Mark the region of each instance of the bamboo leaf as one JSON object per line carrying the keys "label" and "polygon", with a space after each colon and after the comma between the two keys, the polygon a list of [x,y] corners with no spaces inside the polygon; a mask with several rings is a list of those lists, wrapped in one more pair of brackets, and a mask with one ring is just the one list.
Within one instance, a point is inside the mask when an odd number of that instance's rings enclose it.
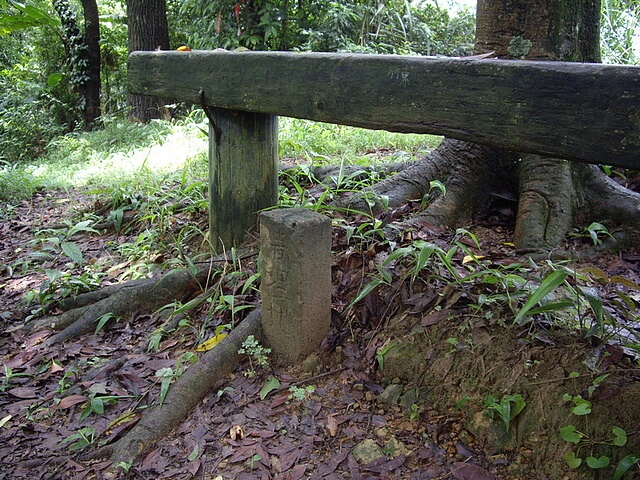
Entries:
{"label": "bamboo leaf", "polygon": [[527,314],[530,310],[547,296],[551,292],[564,282],[569,273],[565,270],[556,270],[547,276],[537,289],[533,293],[529,299],[518,313],[514,319],[514,323],[518,321]]}

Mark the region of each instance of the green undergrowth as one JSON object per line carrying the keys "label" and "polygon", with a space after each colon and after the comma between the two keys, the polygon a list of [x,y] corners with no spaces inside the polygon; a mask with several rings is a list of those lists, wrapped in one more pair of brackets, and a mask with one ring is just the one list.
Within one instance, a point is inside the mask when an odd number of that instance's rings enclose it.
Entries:
{"label": "green undergrowth", "polygon": [[[434,179],[431,191],[399,213],[388,208],[380,214],[334,208],[333,201],[342,195],[362,191],[385,176],[368,166],[418,158],[437,143],[438,137],[393,134],[281,118],[280,155],[295,165],[280,173],[279,207],[307,207],[332,218],[334,264],[344,276],[335,283],[334,309],[342,317],[344,330],[354,338],[381,330],[394,311],[414,307],[427,319],[455,310],[488,326],[519,329],[523,343],[566,336],[583,339],[586,345],[621,344],[627,352],[640,358],[640,340],[633,328],[639,317],[640,286],[636,279],[610,274],[595,266],[577,266],[569,262],[518,258],[513,245],[488,245],[471,229],[423,231],[393,227],[384,216],[392,212],[399,220],[426,207],[434,195],[447,195],[444,185]],[[55,309],[62,299],[99,288],[105,276],[122,282],[181,267],[195,272],[199,262],[211,261],[211,247],[207,238],[207,141],[204,121],[195,113],[189,120],[140,125],[114,119],[104,131],[60,137],[50,147],[50,154],[39,163],[1,171],[0,182],[7,174],[26,177],[30,193],[37,188],[81,189],[96,196],[95,211],[85,211],[55,227],[41,227],[28,247],[30,253],[6,268],[11,275],[40,270],[45,281],[23,297],[34,317]],[[212,264],[210,280],[196,296],[169,303],[153,314],[159,318],[145,341],[148,351],[158,352],[166,345],[181,343],[189,350],[202,351],[213,348],[249,310],[259,304],[260,265],[254,252],[229,250],[227,261]],[[527,408],[525,398],[516,392],[485,398],[488,411],[509,431],[515,418]],[[606,462],[601,456],[594,457],[585,446],[588,439],[575,424],[567,424],[563,438],[576,446],[567,460],[578,467],[582,457],[588,466]],[[158,370],[159,390],[158,403],[162,403],[170,385],[195,357],[190,351],[177,358],[175,367]],[[93,261],[82,252],[86,237],[105,231],[116,231],[103,246],[112,257],[108,262]],[[99,416],[120,398],[87,393],[82,416]],[[267,353],[256,343],[243,345],[249,360],[248,377],[267,369]],[[610,235],[605,225],[596,222],[583,231],[576,231],[572,240],[597,245]],[[68,450],[82,449],[96,442],[94,427],[84,427],[67,437]],[[463,326],[447,340],[452,352],[473,348],[473,340]],[[338,166],[328,179],[315,178],[313,166],[326,164]],[[7,369],[0,391],[10,388],[17,378]],[[290,402],[312,393],[312,388],[291,390]],[[634,453],[619,462],[618,472],[636,464]],[[275,377],[259,393],[263,397],[280,386]],[[370,206],[386,203],[384,198],[364,195]],[[58,395],[63,398],[74,384],[62,382]],[[381,369],[389,345],[375,354]],[[622,443],[623,431],[618,427],[611,442]],[[569,399],[578,407],[575,394]]]}

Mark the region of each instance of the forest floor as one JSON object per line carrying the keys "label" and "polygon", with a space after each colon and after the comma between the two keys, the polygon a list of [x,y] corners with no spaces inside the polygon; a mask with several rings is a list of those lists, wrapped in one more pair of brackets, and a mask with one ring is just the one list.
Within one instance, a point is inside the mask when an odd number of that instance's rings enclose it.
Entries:
{"label": "forest floor", "polygon": [[[402,324],[411,316],[424,330],[439,322],[436,311],[454,311],[460,322],[474,307],[470,291],[457,294],[444,283],[437,284],[437,302],[428,286],[418,287],[399,280],[363,300],[348,316],[339,315],[362,287],[365,276],[386,253],[375,242],[363,253],[343,248],[345,228],[334,229],[334,310],[332,330],[321,351],[298,366],[273,365],[251,378],[245,375],[249,364],[244,363],[197,406],[181,426],[130,467],[128,478],[201,479],[447,479],[469,480],[547,478],[536,464],[542,460],[518,445],[502,449],[485,441],[468,427],[461,398],[442,399],[439,405],[417,398],[390,398],[390,387],[400,380],[386,377],[381,365],[391,332],[414,327]],[[0,272],[0,357],[5,369],[0,388],[0,479],[105,479],[108,462],[82,461],[80,454],[121,437],[143,415],[145,407],[157,402],[162,386],[159,370],[177,367],[186,352],[193,352],[200,320],[194,312],[189,324],[162,340],[157,351],[147,350],[149,335],[162,322],[154,312],[142,312],[66,344],[43,348],[38,344],[52,332],[26,333],[22,327],[35,306],[24,304],[27,292],[46,292],[47,271],[70,270],[67,255],[39,256],[43,245],[33,244],[37,231],[59,227],[82,211],[94,209],[94,198],[79,191],[39,193],[15,207],[0,226],[0,256],[5,271]],[[103,285],[115,283],[131,263],[110,247],[124,243],[143,232],[131,231],[125,235],[110,231],[98,233],[80,232],[72,238],[89,264],[107,273],[98,282]],[[495,218],[469,228],[480,242],[481,250],[468,241],[468,248],[497,264],[527,263],[509,243],[510,227],[496,224]],[[580,265],[639,284],[638,251],[627,251]],[[412,234],[447,249],[454,239],[453,232],[427,225]],[[616,363],[638,381],[637,361],[626,355]],[[270,374],[278,378],[281,386],[261,400],[260,392]],[[451,262],[464,273],[465,251],[457,251]],[[557,373],[538,371],[535,378],[544,381]],[[446,338],[451,351],[462,346]],[[72,273],[81,277],[83,269],[73,266]],[[243,267],[251,271],[256,267],[248,263]],[[39,257],[39,268],[30,268]],[[534,345],[545,345],[543,337]],[[488,371],[491,359],[484,358]],[[585,352],[592,347],[584,342]]]}

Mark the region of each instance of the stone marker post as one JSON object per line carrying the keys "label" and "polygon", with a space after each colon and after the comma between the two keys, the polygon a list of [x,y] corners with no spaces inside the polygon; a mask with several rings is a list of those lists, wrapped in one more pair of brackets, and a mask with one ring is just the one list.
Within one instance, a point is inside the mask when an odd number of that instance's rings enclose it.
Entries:
{"label": "stone marker post", "polygon": [[298,361],[318,349],[330,326],[331,311],[331,222],[329,218],[304,208],[271,210],[260,215],[260,228],[262,271],[261,291],[262,301],[262,325],[265,338],[276,356],[290,363]]}

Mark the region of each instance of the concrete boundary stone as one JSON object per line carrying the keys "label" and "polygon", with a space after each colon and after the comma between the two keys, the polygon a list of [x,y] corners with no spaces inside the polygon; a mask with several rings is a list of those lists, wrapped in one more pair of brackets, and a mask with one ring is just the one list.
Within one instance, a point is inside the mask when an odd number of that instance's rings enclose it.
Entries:
{"label": "concrete boundary stone", "polygon": [[260,215],[260,232],[262,275],[261,286],[262,308],[262,325],[266,342],[272,349],[275,356],[293,364],[318,349],[330,326],[331,310],[331,222],[329,218],[304,208],[270,210]]}

